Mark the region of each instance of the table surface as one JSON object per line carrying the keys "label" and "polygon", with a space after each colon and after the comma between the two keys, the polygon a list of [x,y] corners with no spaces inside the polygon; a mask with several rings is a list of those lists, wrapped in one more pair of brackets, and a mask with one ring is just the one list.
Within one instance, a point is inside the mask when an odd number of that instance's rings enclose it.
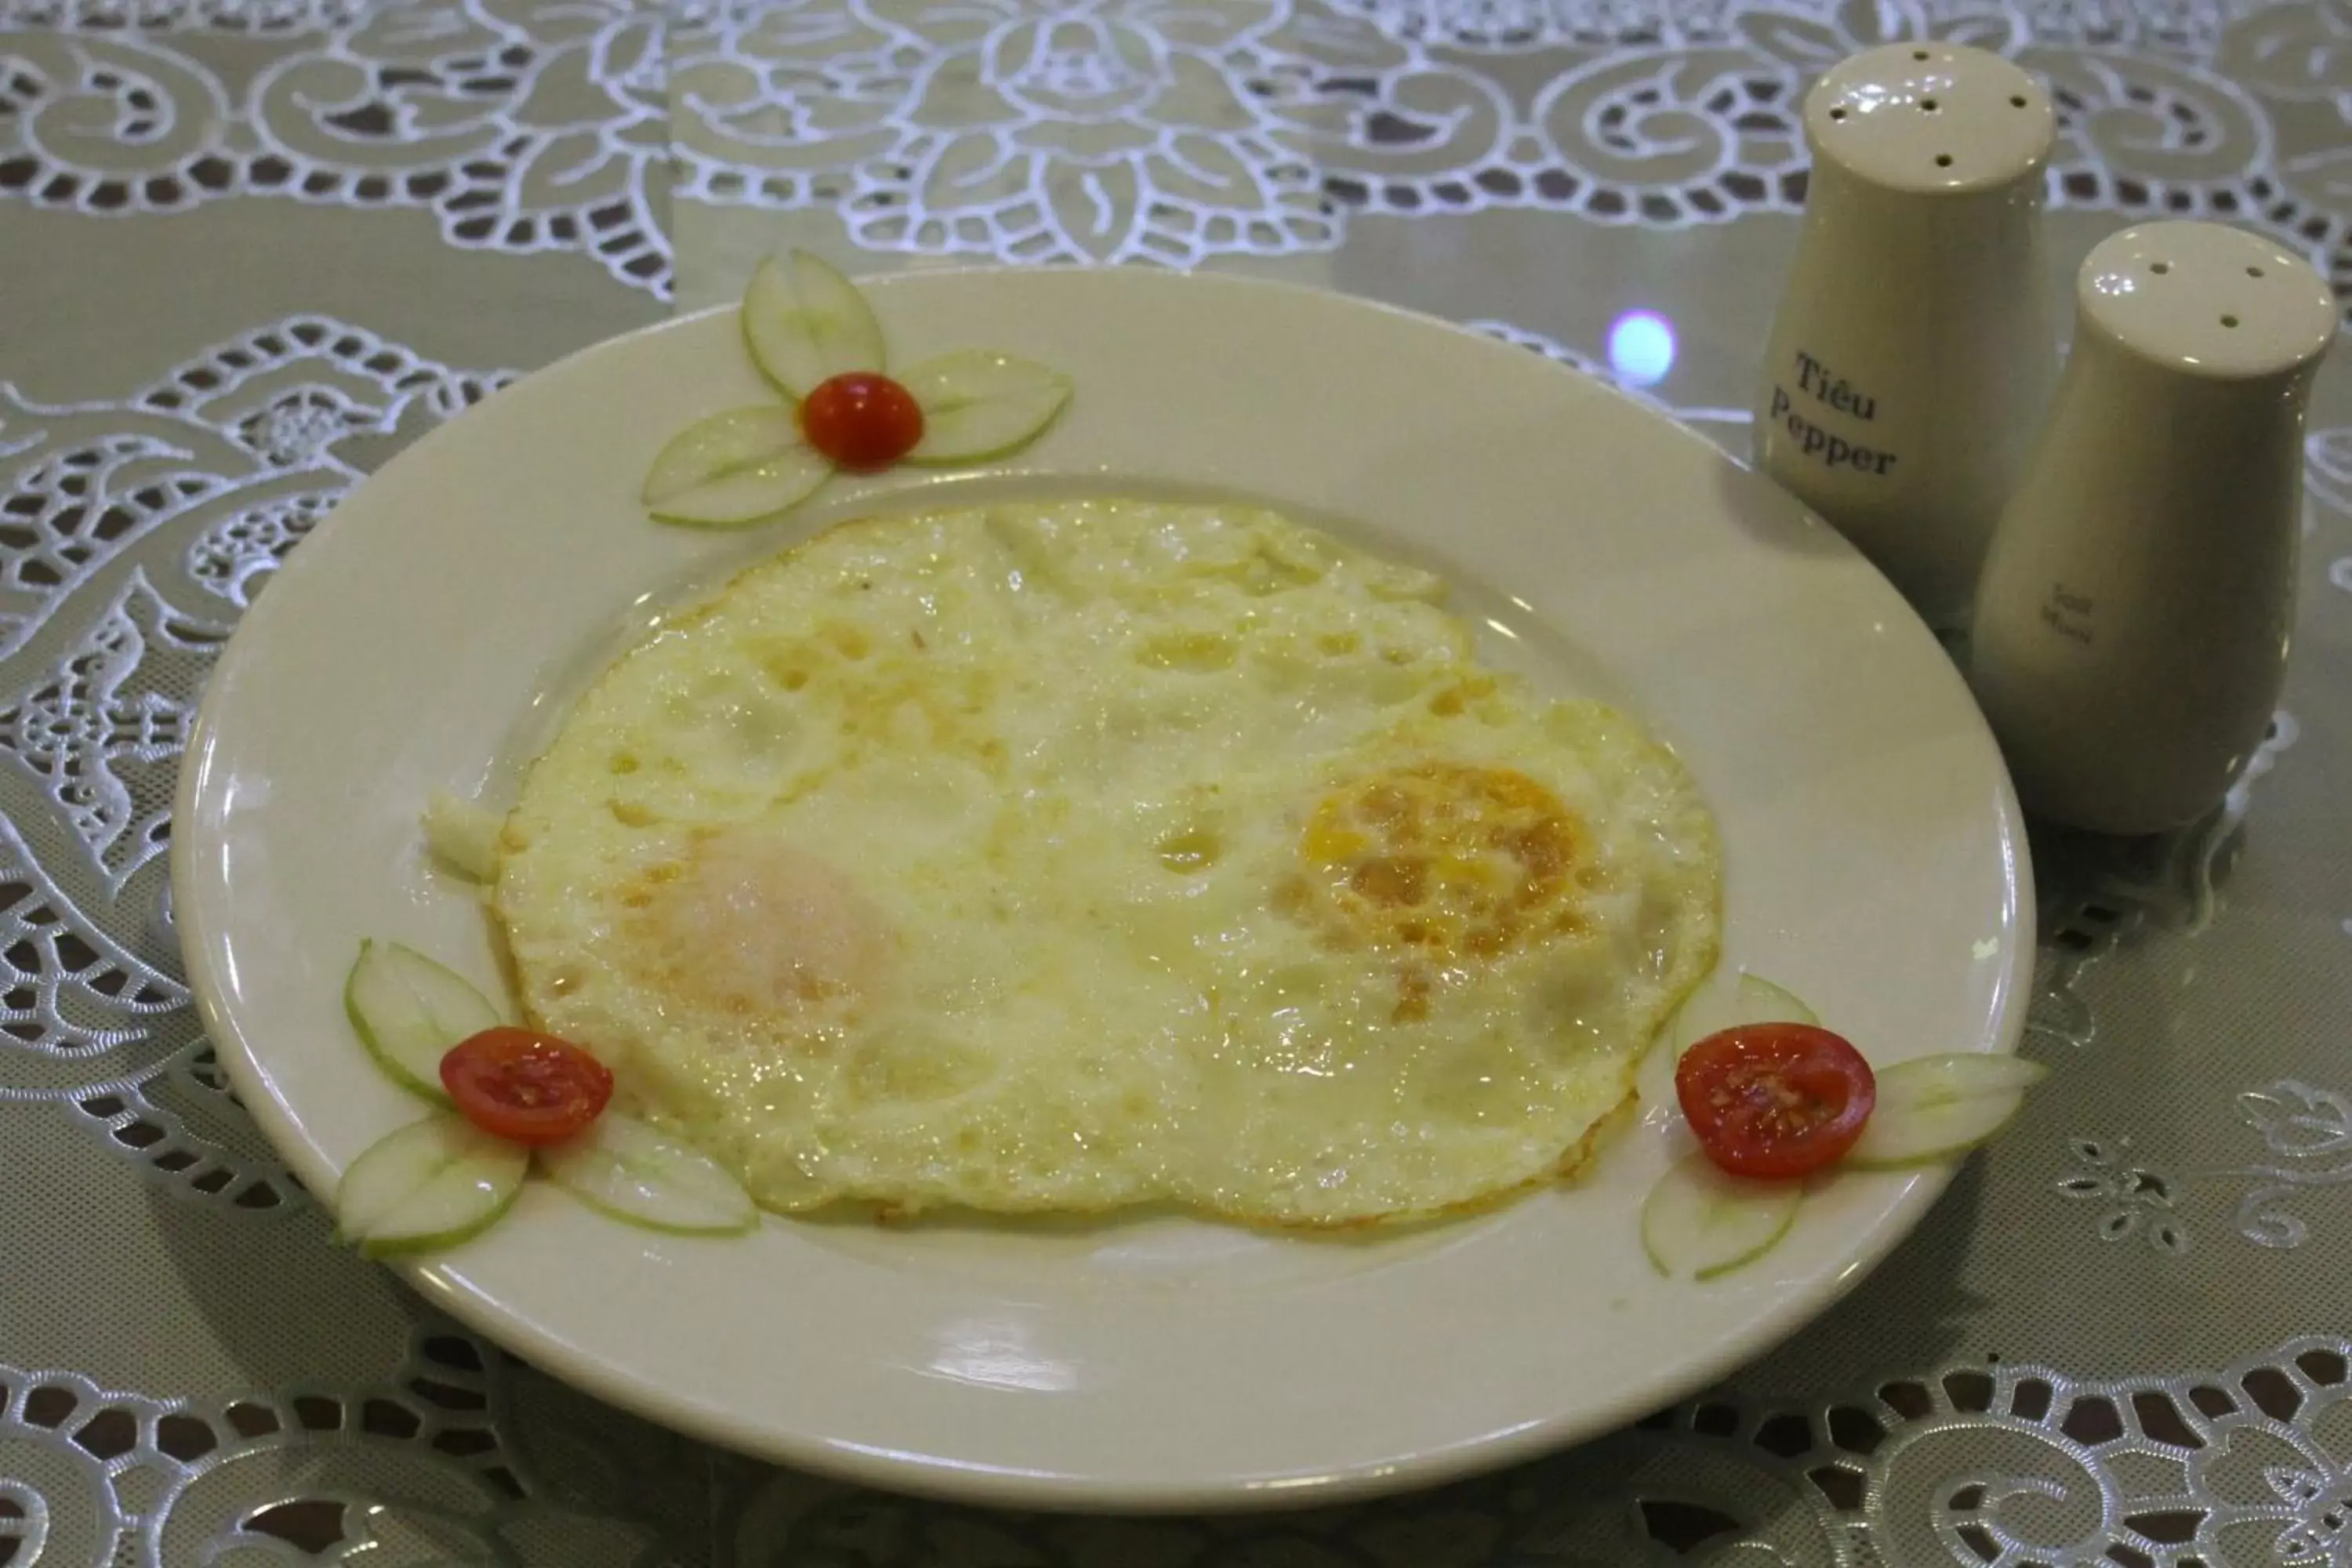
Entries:
{"label": "table surface", "polygon": [[389,1274],[340,1248],[231,1098],[186,1001],[164,877],[172,782],[205,669],[276,563],[369,469],[519,373],[667,313],[733,297],[755,255],[794,242],[866,271],[973,259],[1191,265],[1301,279],[1454,317],[1609,377],[1742,451],[1756,361],[1800,222],[1804,157],[1794,106],[1814,73],[1888,37],[1943,37],[2004,51],[2052,81],[2061,115],[2047,226],[2056,281],[2105,233],[2150,215],[2220,216],[2274,234],[2352,289],[2352,4],[2162,0],[808,0],[635,6],[614,0],[0,0],[0,1564],[906,1565],[1292,1565],[2352,1563],[2352,371],[2332,364],[2315,396],[2294,676],[2263,749],[2220,817],[2163,843],[2036,837],[2044,942],[2026,1050],[2056,1071],[1996,1148],[1970,1162],[1919,1231],[1843,1304],[1720,1388],[1584,1448],[1438,1491],[1310,1514],[1142,1521],[1003,1515],[861,1492],[714,1452],[585,1399],[433,1316]]}

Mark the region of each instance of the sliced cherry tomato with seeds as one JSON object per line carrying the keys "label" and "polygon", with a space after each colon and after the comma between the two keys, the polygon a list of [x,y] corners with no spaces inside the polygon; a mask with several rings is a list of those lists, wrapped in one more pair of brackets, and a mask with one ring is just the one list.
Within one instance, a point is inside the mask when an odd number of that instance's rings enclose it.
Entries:
{"label": "sliced cherry tomato with seeds", "polygon": [[816,450],[845,468],[863,469],[885,468],[898,461],[920,442],[926,426],[922,409],[909,391],[897,381],[875,372],[849,372],[831,377],[815,387],[801,404],[798,416],[803,435]]}
{"label": "sliced cherry tomato with seeds", "polygon": [[476,1033],[451,1047],[441,1059],[440,1079],[458,1111],[482,1131],[516,1142],[533,1145],[559,1142],[585,1129],[604,1110],[614,1087],[612,1072],[591,1053],[556,1037],[503,1025]]}
{"label": "sliced cherry tomato with seeds", "polygon": [[1856,1143],[1875,1104],[1875,1079],[1866,1060],[1845,1039],[1825,1029],[1793,1022],[1739,1026],[1705,1037],[1691,1047],[1676,1067],[1677,1100],[1702,1149],[1717,1166],[1733,1174],[1763,1179],[1800,1177],[1839,1160]]}

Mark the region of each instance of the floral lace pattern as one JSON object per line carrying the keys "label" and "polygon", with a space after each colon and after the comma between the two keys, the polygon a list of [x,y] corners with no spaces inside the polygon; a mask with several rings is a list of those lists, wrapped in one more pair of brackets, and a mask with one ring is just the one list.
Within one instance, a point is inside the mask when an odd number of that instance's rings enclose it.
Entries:
{"label": "floral lace pattern", "polygon": [[494,1352],[458,1334],[420,1333],[394,1382],[382,1388],[245,1394],[219,1402],[162,1399],[102,1388],[78,1375],[0,1368],[0,1475],[8,1476],[0,1536],[34,1562],[259,1564],[289,1562],[561,1563],[586,1568],[634,1568],[678,1559],[656,1551],[656,1533],[640,1522],[604,1516],[584,1490],[598,1476],[582,1468],[538,1465],[527,1444],[549,1442],[569,1403],[562,1392],[497,1363]]}
{"label": "floral lace pattern", "polygon": [[2293,1079],[2279,1079],[2237,1094],[2234,1108],[2237,1118],[2259,1137],[2258,1164],[2188,1170],[2173,1177],[2126,1162],[2131,1141],[2074,1140],[2070,1145],[2071,1169],[2054,1184],[2066,1197],[2095,1204],[2101,1211],[2096,1232],[2106,1242],[2141,1237],[2161,1252],[2187,1251],[2189,1234],[2177,1215],[2176,1187],[2224,1186],[2236,1192],[2231,1220],[2238,1237],[2258,1247],[2284,1249],[2303,1247],[2312,1237],[2311,1226],[2303,1211],[2310,1201],[2352,1184],[2352,1096]]}
{"label": "floral lace pattern", "polygon": [[194,692],[235,616],[311,524],[359,479],[377,442],[405,438],[477,402],[509,377],[452,371],[332,319],[299,316],[217,347],[118,403],[46,405],[0,383],[0,757],[9,812],[0,829],[0,946],[8,987],[0,1004],[0,1099],[50,1100],[181,1191],[247,1210],[271,1211],[299,1198],[230,1097],[185,1004],[163,875],[172,785],[194,715]]}
{"label": "floral lace pattern", "polygon": [[2278,114],[2342,113],[2345,23],[2329,9],[2053,5],[2046,16],[1986,4],[1621,4],[1616,0],[1243,0],[1206,8],[1168,0],[980,0],[945,11],[909,0],[781,0],[693,7],[672,44],[681,150],[679,196],[723,205],[835,211],[860,247],[919,255],[1194,264],[1212,258],[1336,250],[1357,214],[1433,216],[1527,207],[1650,227],[1716,223],[1801,205],[1805,174],[1797,105],[1812,76],[1848,52],[1900,37],[1943,37],[2003,51],[2051,79],[2061,130],[2049,187],[2056,205],[2216,218],[2262,226],[2352,279],[2340,153],[2281,156],[2273,126]]}
{"label": "floral lace pattern", "polygon": [[2075,1168],[2055,1184],[2067,1197],[2095,1203],[2102,1210],[2096,1231],[2103,1241],[2116,1242],[2141,1236],[2158,1251],[2179,1253],[2189,1248],[2188,1234],[2170,1216],[2174,1206],[2169,1182],[2158,1173],[2124,1163],[2129,1141],[2113,1146],[2089,1139],[2080,1139],[2070,1146]]}
{"label": "floral lace pattern", "polygon": [[[592,255],[620,280],[660,292],[668,284],[669,248],[658,209],[668,142],[660,13],[616,0],[581,4],[450,0],[374,8],[330,3],[60,4],[0,7],[0,199],[112,217],[173,212],[220,198],[269,196],[314,205],[430,209],[448,244],[521,254],[557,250]],[[235,79],[155,31],[208,25],[291,41],[249,78]]]}
{"label": "floral lace pattern", "polygon": [[[2239,220],[2266,227],[2352,279],[2344,153],[2280,154],[2274,121],[2344,112],[2347,23],[2331,6],[2273,5],[2238,16],[2206,1],[2119,8],[2083,0],[2027,11],[1963,4],[1633,4],[1629,0],[980,0],[944,8],[909,0],[788,0],[685,5],[673,39],[652,6],[440,0],[373,11],[325,4],[20,4],[0,13],[0,196],[92,214],[158,213],[230,195],[431,209],[450,244],[514,252],[583,252],[631,284],[667,290],[666,199],[675,106],[678,195],[714,204],[832,210],[865,249],[1019,260],[1200,261],[1336,250],[1354,214],[1441,216],[1531,206],[1613,224],[1706,225],[1801,204],[1803,155],[1795,106],[1811,77],[1843,53],[1893,37],[1944,37],[2007,51],[2052,79],[2062,126],[2051,191],[2059,205]],[[170,39],[205,21],[294,43],[248,79],[232,79]]]}
{"label": "floral lace pattern", "polygon": [[[2343,1562],[2352,1462],[2352,1340],[2302,1338],[2239,1365],[2162,1378],[2083,1382],[2046,1368],[1990,1363],[1859,1389],[1809,1405],[1763,1405],[1716,1397],[1681,1405],[1605,1439],[1516,1470],[1370,1507],[1232,1519],[1130,1521],[1013,1515],[877,1496],[713,1456],[706,1468],[715,1534],[678,1521],[660,1478],[687,1458],[677,1439],[602,1410],[461,1333],[424,1329],[388,1385],[192,1401],[107,1389],[78,1375],[0,1367],[0,1540],[35,1561],[234,1564],[328,1561],[647,1568],[695,1561],[775,1568],[834,1563],[898,1568],[992,1563],[1095,1568],[1153,1562],[1204,1568],[1352,1564],[1981,1563],[2332,1564]],[[596,1447],[566,1426],[586,1416],[599,1425]]]}

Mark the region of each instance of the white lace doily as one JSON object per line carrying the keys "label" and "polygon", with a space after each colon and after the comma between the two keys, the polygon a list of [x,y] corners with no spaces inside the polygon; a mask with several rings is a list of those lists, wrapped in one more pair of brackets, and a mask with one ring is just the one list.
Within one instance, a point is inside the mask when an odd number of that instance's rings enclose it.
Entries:
{"label": "white lace doily", "polygon": [[1216,1521],[1018,1518],[888,1498],[764,1469],[597,1405],[457,1331],[345,1251],[235,1104],[186,1006],[163,872],[173,774],[209,662],[280,560],[352,484],[404,442],[613,322],[730,293],[748,256],[792,237],[876,268],[967,258],[1239,267],[1297,275],[1443,312],[1601,376],[1736,448],[1803,176],[1792,107],[1812,72],[1883,37],[1947,36],[2008,51],[2052,79],[2063,118],[2050,232],[2064,263],[2131,215],[2231,217],[2288,238],[2352,287],[2352,5],[2184,0],[770,0],[634,6],[620,0],[0,0],[0,1565],[393,1565],[1327,1568],[1627,1564],[2352,1564],[2352,371],[2330,370],[2318,395],[2294,677],[2266,742],[2222,815],[2168,842],[2036,841],[2045,938],[2028,1049],[2058,1069],[2023,1118],[1855,1296],[1721,1390],[1581,1450],[1441,1491],[1334,1511]]}

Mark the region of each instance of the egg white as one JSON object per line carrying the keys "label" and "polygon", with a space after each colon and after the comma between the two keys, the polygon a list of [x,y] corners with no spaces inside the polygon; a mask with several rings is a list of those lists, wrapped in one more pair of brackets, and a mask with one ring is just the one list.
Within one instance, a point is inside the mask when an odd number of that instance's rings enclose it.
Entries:
{"label": "egg white", "polygon": [[1253,508],[1094,501],[950,510],[846,523],[749,573],[610,668],[536,763],[502,835],[495,900],[529,1017],[604,1056],[635,1107],[729,1163],[764,1205],[790,1211],[860,1199],[898,1210],[1096,1211],[1162,1199],[1249,1221],[1325,1226],[1454,1211],[1574,1170],[1610,1116],[1631,1102],[1634,1066],[1660,1023],[1715,960],[1720,863],[1711,820],[1680,763],[1623,717],[1594,703],[1550,703],[1480,665],[1437,580]]}

